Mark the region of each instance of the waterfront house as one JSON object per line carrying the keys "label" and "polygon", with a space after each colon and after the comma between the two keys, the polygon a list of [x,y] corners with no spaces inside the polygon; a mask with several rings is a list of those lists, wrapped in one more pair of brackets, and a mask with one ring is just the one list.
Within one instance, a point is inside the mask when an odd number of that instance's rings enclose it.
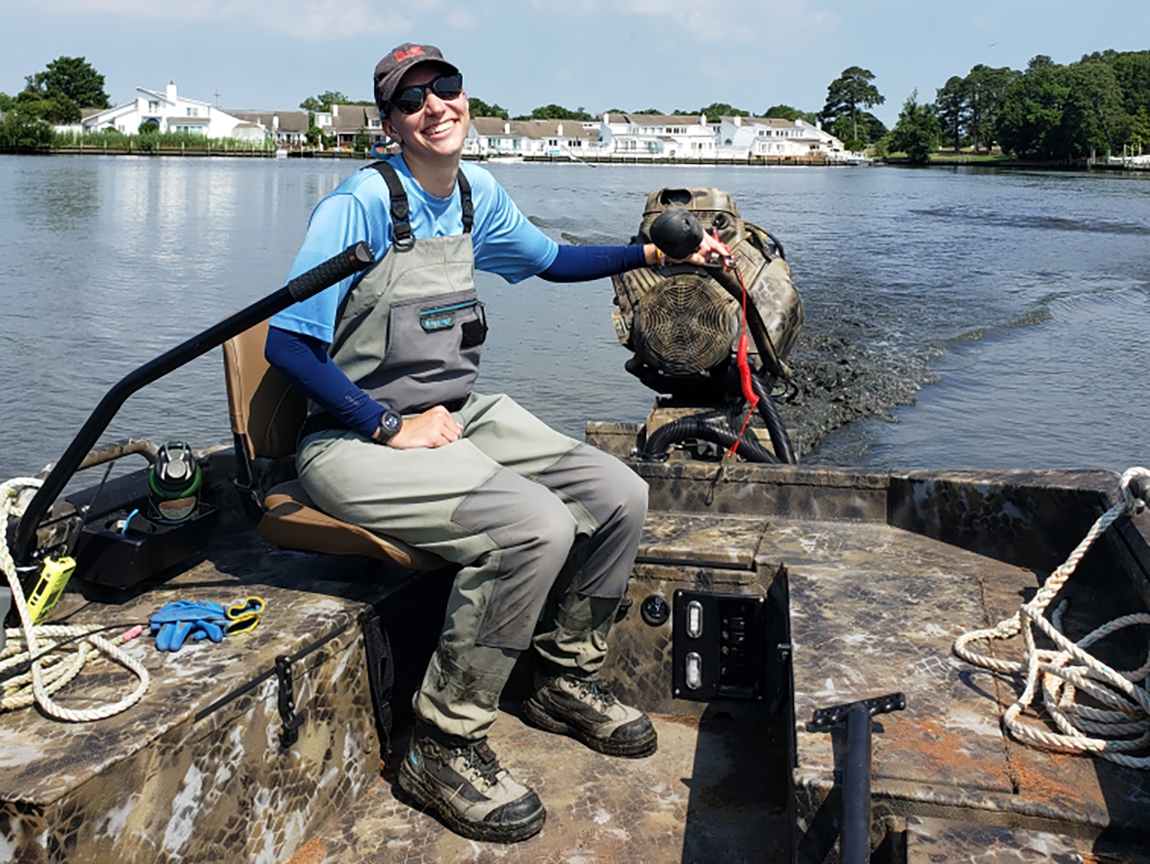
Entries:
{"label": "waterfront house", "polygon": [[850,156],[839,139],[822,129],[821,124],[812,125],[799,118],[793,121],[778,118],[722,117],[718,129],[718,145],[720,152],[740,158],[749,156],[788,159],[805,158],[824,158],[830,161],[840,161]]}
{"label": "waterfront house", "polygon": [[472,118],[464,148],[465,155],[480,158],[503,157],[546,156],[577,160],[598,150],[598,130],[596,124],[585,124],[577,120],[530,120],[506,121],[498,118],[479,117]]}
{"label": "waterfront house", "polygon": [[639,155],[660,158],[709,158],[715,156],[718,119],[711,120],[705,115],[666,115],[605,113],[602,117],[599,138],[603,153],[619,156]]}
{"label": "waterfront house", "polygon": [[305,111],[280,111],[276,112],[264,111],[230,110],[228,113],[258,128],[262,137],[271,137],[277,146],[285,148],[297,148],[303,145],[308,127],[308,118]]}
{"label": "waterfront house", "polygon": [[366,132],[373,142],[381,142],[386,140],[383,132],[378,110],[375,106],[333,104],[328,111],[314,113],[314,124],[327,136],[334,139],[334,146],[344,149],[354,149],[355,138],[362,132]]}
{"label": "waterfront house", "polygon": [[214,139],[235,137],[236,129],[243,121],[203,101],[190,99],[179,95],[175,82],[170,82],[163,92],[137,86],[134,100],[92,114],[82,119],[83,131],[115,130],[125,134],[135,134],[144,122],[154,123],[161,132],[188,132]]}

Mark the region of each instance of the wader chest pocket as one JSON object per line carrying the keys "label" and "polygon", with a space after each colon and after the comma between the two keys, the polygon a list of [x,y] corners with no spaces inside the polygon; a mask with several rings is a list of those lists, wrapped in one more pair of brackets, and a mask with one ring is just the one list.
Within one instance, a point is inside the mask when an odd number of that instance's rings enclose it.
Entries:
{"label": "wader chest pocket", "polygon": [[[476,350],[484,343],[487,331],[484,307],[471,291],[462,296],[418,299],[395,304],[391,306],[385,367],[394,370],[413,364],[421,368],[427,368],[428,364],[452,368],[457,367],[461,359],[460,351]],[[462,362],[466,364],[478,364],[477,355]]]}

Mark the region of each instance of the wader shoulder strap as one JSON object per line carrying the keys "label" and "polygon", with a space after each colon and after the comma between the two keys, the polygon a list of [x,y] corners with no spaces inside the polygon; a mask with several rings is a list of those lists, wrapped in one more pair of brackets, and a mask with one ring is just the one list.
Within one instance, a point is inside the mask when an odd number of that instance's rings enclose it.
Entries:
{"label": "wader shoulder strap", "polygon": [[474,211],[471,194],[471,187],[460,167],[457,174],[461,200],[463,230],[465,234],[471,233],[474,219]]}
{"label": "wader shoulder strap", "polygon": [[409,217],[409,206],[407,196],[397,172],[390,164],[384,161],[377,161],[370,166],[378,171],[388,185],[390,196],[390,212],[393,236],[392,247],[401,252],[411,249],[414,245],[415,238],[411,229]]}
{"label": "wader shoulder strap", "polygon": [[[388,162],[378,161],[369,166],[377,170],[388,185],[391,202],[391,217],[393,225],[393,245],[400,251],[405,251],[413,247],[415,238],[411,230],[409,218],[410,214],[407,196],[397,172]],[[463,233],[467,234],[471,233],[474,220],[474,209],[471,192],[471,187],[462,170],[459,170],[457,176],[461,202]]]}

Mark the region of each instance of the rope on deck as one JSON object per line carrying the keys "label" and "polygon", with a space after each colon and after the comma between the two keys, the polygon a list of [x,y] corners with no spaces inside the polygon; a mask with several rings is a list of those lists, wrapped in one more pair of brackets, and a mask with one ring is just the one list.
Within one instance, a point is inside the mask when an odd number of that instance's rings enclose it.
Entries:
{"label": "rope on deck", "polygon": [[[117,646],[130,638],[126,633],[113,641],[97,635],[102,628],[55,625],[34,625],[7,541],[7,526],[10,518],[18,518],[22,511],[17,502],[17,496],[22,489],[37,487],[42,482],[34,478],[17,478],[0,484],[0,567],[7,577],[22,626],[5,630],[6,645],[0,655],[0,711],[24,707],[34,702],[49,715],[68,721],[81,722],[103,719],[122,712],[140,700],[149,686],[150,676],[142,665]],[[131,693],[114,703],[81,710],[65,708],[52,699],[52,694],[73,680],[96,653],[101,653],[131,670],[140,681]],[[29,670],[19,674],[11,673],[27,666]]]}
{"label": "rope on deck", "polygon": [[[1121,501],[1101,516],[1063,564],[1055,570],[1030,602],[1023,604],[1018,612],[991,628],[966,633],[957,639],[952,650],[967,662],[1004,673],[1025,673],[1025,689],[1004,715],[1004,724],[1016,739],[1041,748],[1063,752],[1091,753],[1127,767],[1150,770],[1150,756],[1127,755],[1150,746],[1150,645],[1146,662],[1136,670],[1114,670],[1085,650],[1105,637],[1130,626],[1150,625],[1150,613],[1134,613],[1114,619],[1075,642],[1063,634],[1061,624],[1067,601],[1057,604],[1048,621],[1045,612],[1095,540],[1122,514],[1134,515],[1148,503],[1135,497],[1129,486],[1135,477],[1150,478],[1150,470],[1133,466],[1120,479]],[[1025,647],[1023,662],[1013,662],[975,653],[967,645],[976,640],[1005,640],[1022,633]],[[1062,734],[1022,721],[1021,712],[1032,704],[1040,691],[1043,706]],[[1055,643],[1056,649],[1039,649],[1034,641],[1036,627]],[[1083,704],[1077,701],[1080,692],[1097,704]]]}

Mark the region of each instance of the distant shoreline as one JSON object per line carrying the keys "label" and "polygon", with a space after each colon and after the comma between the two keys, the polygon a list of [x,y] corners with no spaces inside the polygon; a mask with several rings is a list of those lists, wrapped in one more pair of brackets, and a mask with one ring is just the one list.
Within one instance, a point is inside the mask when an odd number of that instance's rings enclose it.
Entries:
{"label": "distant shoreline", "polygon": [[[764,156],[683,158],[648,155],[601,154],[578,157],[564,155],[480,156],[465,155],[461,158],[469,162],[500,164],[528,163],[604,165],[749,166],[774,167],[859,167],[845,161],[828,160],[824,157]],[[80,155],[197,158],[230,158],[355,159],[365,162],[376,157],[368,154],[338,150],[279,151],[262,149],[202,148],[167,148],[148,150],[76,146],[72,147],[18,148],[0,147],[0,154],[61,156]],[[1150,171],[1150,164],[1114,163],[1105,162],[1072,164],[999,159],[955,157],[941,152],[929,165],[913,165],[904,158],[894,157],[874,158],[871,164],[921,169],[959,167],[1013,170],[1141,172]]]}

